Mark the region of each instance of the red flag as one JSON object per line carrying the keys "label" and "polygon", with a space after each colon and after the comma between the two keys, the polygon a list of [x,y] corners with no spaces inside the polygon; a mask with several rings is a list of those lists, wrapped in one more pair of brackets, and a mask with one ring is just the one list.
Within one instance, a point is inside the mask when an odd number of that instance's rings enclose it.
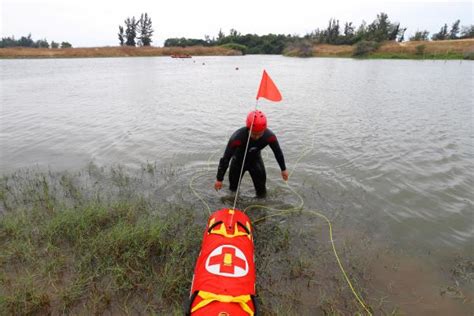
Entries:
{"label": "red flag", "polygon": [[282,97],[278,89],[270,77],[264,69],[258,93],[256,97],[257,100],[261,97],[268,99],[268,100],[277,102],[282,100]]}

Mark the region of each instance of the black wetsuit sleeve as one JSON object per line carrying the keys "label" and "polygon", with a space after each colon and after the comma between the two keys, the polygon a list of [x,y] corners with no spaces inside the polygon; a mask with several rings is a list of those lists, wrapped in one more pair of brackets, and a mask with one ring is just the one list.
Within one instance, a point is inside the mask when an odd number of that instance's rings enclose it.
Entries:
{"label": "black wetsuit sleeve", "polygon": [[285,159],[279,144],[278,141],[275,136],[271,137],[273,138],[269,143],[270,148],[271,148],[278,163],[280,167],[281,171],[282,171],[286,170]]}
{"label": "black wetsuit sleeve", "polygon": [[240,146],[242,142],[241,141],[238,136],[238,131],[232,135],[226,147],[223,157],[220,159],[218,168],[216,178],[219,181],[223,181],[224,177],[225,174],[229,165],[230,160],[234,154],[236,149]]}

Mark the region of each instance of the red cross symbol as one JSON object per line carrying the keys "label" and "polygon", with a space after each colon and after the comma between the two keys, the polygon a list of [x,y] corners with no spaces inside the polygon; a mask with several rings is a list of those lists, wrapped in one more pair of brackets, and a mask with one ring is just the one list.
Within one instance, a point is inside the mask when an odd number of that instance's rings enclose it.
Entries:
{"label": "red cross symbol", "polygon": [[246,261],[242,259],[235,256],[235,248],[227,247],[223,247],[221,254],[214,256],[209,259],[209,265],[215,265],[219,264],[220,268],[219,273],[225,273],[234,274],[235,266],[245,270],[246,266]]}

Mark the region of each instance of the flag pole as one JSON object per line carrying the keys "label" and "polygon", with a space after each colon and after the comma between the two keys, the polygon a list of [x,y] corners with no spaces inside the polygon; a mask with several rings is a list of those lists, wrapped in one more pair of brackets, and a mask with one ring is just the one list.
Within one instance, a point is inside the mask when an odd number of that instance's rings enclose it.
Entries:
{"label": "flag pole", "polygon": [[[276,86],[264,68],[259,88],[256,98],[256,102],[254,110],[254,113],[250,127],[247,142],[245,149],[244,156],[238,181],[238,185],[234,201],[232,210],[235,210],[236,205],[240,189],[247,152],[249,146],[250,138],[253,128],[254,124],[255,116],[258,106],[258,101],[260,97],[266,98],[271,101],[278,102],[282,100],[281,94]],[[233,213],[231,219],[233,219]]]}
{"label": "flag pole", "polygon": [[[235,210],[240,188],[242,176],[243,176],[243,171],[245,163],[248,148],[250,140],[251,133],[253,128],[255,118],[258,105],[258,98],[257,98],[254,110],[254,114],[252,118],[252,122],[249,131],[249,133],[246,146],[244,153],[244,157],[242,163],[241,169],[238,182],[238,186],[235,197],[232,210]],[[233,213],[231,219],[231,221],[233,217]]]}

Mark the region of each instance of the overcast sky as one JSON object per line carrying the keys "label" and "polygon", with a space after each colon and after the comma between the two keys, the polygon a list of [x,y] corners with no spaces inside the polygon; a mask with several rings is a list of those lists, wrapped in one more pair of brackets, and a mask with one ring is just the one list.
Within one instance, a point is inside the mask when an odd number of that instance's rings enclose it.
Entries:
{"label": "overcast sky", "polygon": [[173,37],[204,38],[204,35],[216,36],[220,28],[227,34],[232,27],[243,34],[254,33],[261,35],[271,33],[294,34],[303,35],[317,28],[325,28],[331,17],[339,19],[342,25],[345,21],[351,21],[358,26],[364,20],[370,24],[376,17],[377,13],[386,12],[392,22],[400,22],[402,27],[407,27],[406,38],[417,30],[428,30],[432,34],[438,31],[445,22],[450,26],[457,19],[461,19],[461,25],[473,24],[473,2],[422,1],[418,0],[412,1],[401,0],[395,1],[363,1],[335,0],[320,2],[313,0],[270,1],[266,0],[237,0],[233,1],[189,0],[173,1],[140,0],[0,0],[0,37],[11,36],[19,37],[31,33],[34,40],[44,38],[58,42],[68,41],[76,47],[99,46],[113,46],[118,44],[117,34],[119,26],[127,16],[137,16],[146,11],[152,19],[155,31],[153,45],[162,46],[165,39]]}

